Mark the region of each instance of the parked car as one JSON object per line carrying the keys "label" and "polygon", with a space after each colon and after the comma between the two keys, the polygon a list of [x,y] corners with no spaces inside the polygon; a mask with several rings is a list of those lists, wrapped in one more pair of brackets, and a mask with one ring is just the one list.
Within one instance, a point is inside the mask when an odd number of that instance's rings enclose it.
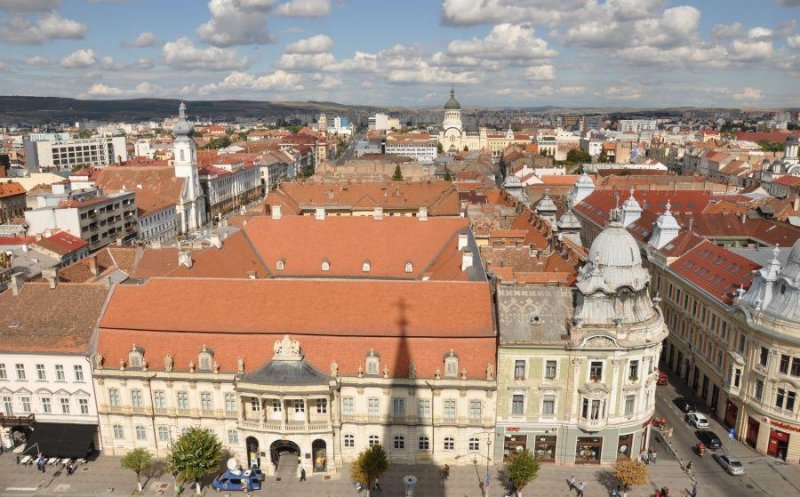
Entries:
{"label": "parked car", "polygon": [[263,482],[267,476],[259,468],[253,467],[245,470],[244,475],[249,476],[256,479],[260,482]]}
{"label": "parked car", "polygon": [[702,414],[695,412],[691,412],[686,415],[686,420],[689,425],[695,428],[700,429],[705,429],[709,427],[708,419]]}
{"label": "parked car", "polygon": [[232,491],[257,490],[261,489],[261,479],[249,469],[243,472],[227,470],[226,472],[218,476],[212,483],[212,487],[217,491]]}
{"label": "parked car", "polygon": [[697,437],[708,449],[712,450],[716,450],[721,449],[722,445],[720,440],[713,432],[704,430],[700,430],[695,433]]}
{"label": "parked car", "polygon": [[714,458],[729,474],[734,475],[744,475],[745,471],[743,466],[741,462],[734,456],[725,454],[715,454]]}

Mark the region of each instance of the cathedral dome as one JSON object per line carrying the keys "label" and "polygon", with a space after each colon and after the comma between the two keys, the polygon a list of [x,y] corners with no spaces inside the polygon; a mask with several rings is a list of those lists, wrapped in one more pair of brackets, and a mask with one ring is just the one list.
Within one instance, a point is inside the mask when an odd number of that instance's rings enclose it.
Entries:
{"label": "cathedral dome", "polygon": [[603,266],[622,267],[626,268],[634,266],[641,266],[642,261],[638,245],[632,235],[618,223],[612,223],[609,227],[602,231],[595,239],[591,246],[588,259],[594,264]]}
{"label": "cathedral dome", "polygon": [[800,285],[800,240],[795,242],[795,243],[788,257],[786,264],[780,274],[781,277],[796,285]]}
{"label": "cathedral dome", "polygon": [[450,94],[450,98],[449,99],[444,106],[445,111],[446,110],[457,110],[461,109],[460,103],[457,101],[454,95],[454,89],[451,88]]}

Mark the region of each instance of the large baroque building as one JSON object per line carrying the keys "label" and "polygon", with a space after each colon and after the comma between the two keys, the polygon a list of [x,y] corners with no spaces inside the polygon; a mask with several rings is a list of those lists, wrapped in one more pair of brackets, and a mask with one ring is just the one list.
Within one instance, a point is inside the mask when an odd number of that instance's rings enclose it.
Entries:
{"label": "large baroque building", "polygon": [[499,284],[497,292],[500,344],[498,354],[498,395],[495,457],[506,459],[516,450],[531,450],[540,460],[570,464],[611,463],[619,457],[636,456],[649,445],[649,421],[654,411],[658,357],[668,332],[656,299],[650,297],[650,276],[644,267],[636,242],[617,220],[613,220],[593,242],[586,263],[580,270],[574,287],[533,284]]}

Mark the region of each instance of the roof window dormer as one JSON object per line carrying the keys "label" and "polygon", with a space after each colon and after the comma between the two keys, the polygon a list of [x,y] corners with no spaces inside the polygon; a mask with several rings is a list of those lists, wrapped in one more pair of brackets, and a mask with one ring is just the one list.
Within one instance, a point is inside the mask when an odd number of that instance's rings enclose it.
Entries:
{"label": "roof window dormer", "polygon": [[375,376],[379,375],[380,367],[379,369],[380,359],[380,355],[372,349],[369,350],[371,351],[367,354],[366,361],[367,368],[366,369],[367,374]]}
{"label": "roof window dormer", "polygon": [[198,356],[199,371],[211,371],[213,367],[214,355],[213,350],[209,349],[204,345]]}
{"label": "roof window dormer", "polygon": [[444,359],[445,366],[444,371],[444,376],[453,378],[458,377],[459,365],[459,361],[458,356],[453,349],[449,349],[451,350],[445,354]]}
{"label": "roof window dormer", "polygon": [[128,363],[130,368],[142,368],[143,363],[143,359],[144,349],[140,347],[133,343],[132,349],[128,352]]}

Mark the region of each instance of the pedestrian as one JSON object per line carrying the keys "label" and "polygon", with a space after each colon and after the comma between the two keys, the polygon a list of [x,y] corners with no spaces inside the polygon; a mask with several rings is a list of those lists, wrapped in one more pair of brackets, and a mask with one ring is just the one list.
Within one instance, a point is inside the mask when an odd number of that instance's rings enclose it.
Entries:
{"label": "pedestrian", "polygon": [[381,487],[380,486],[379,478],[376,478],[375,480],[374,487],[376,490],[381,491],[382,491]]}
{"label": "pedestrian", "polygon": [[18,464],[18,466],[21,462],[21,457],[22,456],[18,455],[16,457],[16,464]]}
{"label": "pedestrian", "polygon": [[243,478],[242,481],[242,490],[244,493],[248,493],[248,480],[245,478]]}
{"label": "pedestrian", "polygon": [[647,464],[650,464],[653,460],[653,449],[648,449],[647,456]]}
{"label": "pedestrian", "polygon": [[577,497],[584,497],[584,493],[585,485],[582,481],[578,486],[577,489]]}
{"label": "pedestrian", "polygon": [[656,464],[657,454],[657,452],[654,448],[652,451],[651,459],[653,464]]}
{"label": "pedestrian", "polygon": [[696,497],[697,495],[697,483],[696,481],[692,483],[691,497]]}
{"label": "pedestrian", "polygon": [[661,496],[664,497],[669,497],[669,491],[668,487],[662,487],[661,490]]}
{"label": "pedestrian", "polygon": [[569,490],[572,491],[576,486],[576,478],[573,474],[568,480]]}
{"label": "pedestrian", "polygon": [[450,471],[450,468],[448,464],[445,464],[444,466],[443,473],[443,477],[446,481],[449,477]]}
{"label": "pedestrian", "polygon": [[661,493],[660,490],[656,489],[653,495],[653,497],[661,497]]}
{"label": "pedestrian", "polygon": [[610,497],[619,497],[619,492],[617,488],[614,488],[611,492]]}
{"label": "pedestrian", "polygon": [[301,468],[300,477],[300,482],[302,482],[306,481],[306,472],[304,468]]}

